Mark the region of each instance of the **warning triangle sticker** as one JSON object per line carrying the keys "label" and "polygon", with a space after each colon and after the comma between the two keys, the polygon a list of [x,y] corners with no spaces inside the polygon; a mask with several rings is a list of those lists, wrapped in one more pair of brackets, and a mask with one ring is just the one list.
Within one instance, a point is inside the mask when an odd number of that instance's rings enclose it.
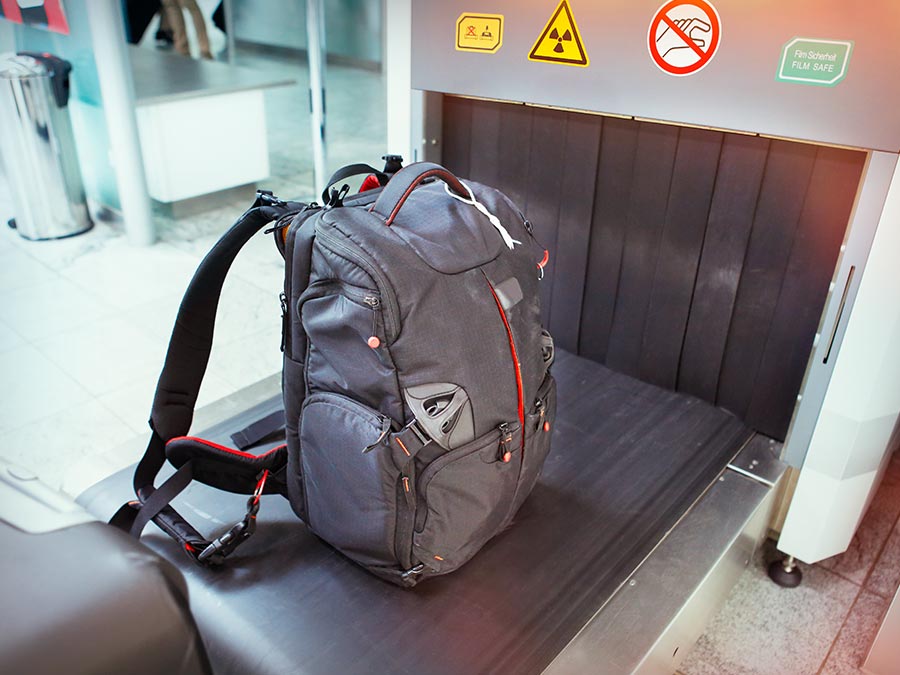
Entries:
{"label": "warning triangle sticker", "polygon": [[567,0],[561,0],[542,32],[529,53],[528,60],[548,62],[585,67],[590,63],[582,42],[581,36]]}

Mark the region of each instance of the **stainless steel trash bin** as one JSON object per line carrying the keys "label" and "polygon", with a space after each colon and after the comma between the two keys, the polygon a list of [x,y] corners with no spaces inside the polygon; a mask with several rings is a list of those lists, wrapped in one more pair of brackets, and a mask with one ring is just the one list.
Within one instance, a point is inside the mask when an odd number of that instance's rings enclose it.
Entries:
{"label": "stainless steel trash bin", "polygon": [[61,238],[81,233],[91,228],[92,224],[87,208],[68,108],[70,63],[53,55],[24,52],[19,54],[0,57],[0,149],[7,178],[11,184],[14,210],[10,223],[24,238],[33,240]]}

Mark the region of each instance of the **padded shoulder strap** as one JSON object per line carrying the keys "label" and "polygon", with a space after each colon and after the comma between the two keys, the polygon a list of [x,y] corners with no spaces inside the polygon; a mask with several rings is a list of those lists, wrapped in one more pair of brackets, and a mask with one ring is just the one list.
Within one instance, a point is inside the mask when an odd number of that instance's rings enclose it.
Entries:
{"label": "padded shoulder strap", "polygon": [[[197,462],[184,458],[175,475],[158,489],[154,485],[155,479],[166,459],[166,445],[173,439],[186,436],[190,427],[198,394],[211,352],[214,326],[218,303],[225,277],[238,252],[254,234],[267,224],[293,211],[302,210],[303,204],[278,200],[269,193],[258,192],[256,201],[219,240],[201,262],[184,295],[170,340],[164,366],[157,385],[150,418],[152,434],[147,448],[135,471],[134,486],[138,501],[124,505],[110,522],[138,537],[146,522],[153,520],[192,556],[204,562],[219,562],[229,551],[221,549],[223,538],[235,545],[244,539],[226,534],[210,543],[167,504],[196,477],[195,471],[210,463],[202,454]],[[254,483],[252,476],[243,480],[240,491],[256,492],[255,509],[269,473],[279,471],[274,453],[260,467],[262,477]],[[256,465],[244,458],[242,463],[253,469]],[[200,555],[211,546],[215,548],[212,554]],[[243,538],[250,535],[245,525]],[[242,470],[238,467],[235,472],[239,477]]]}
{"label": "padded shoulder strap", "polygon": [[207,367],[212,345],[214,325],[220,293],[228,271],[237,254],[250,238],[265,225],[293,210],[300,210],[305,205],[277,200],[264,193],[259,193],[253,207],[246,211],[220,239],[204,258],[194,275],[184,295],[170,340],[164,366],[158,382],[151,413],[151,426],[165,442],[174,437],[187,435],[191,424],[197,396]]}

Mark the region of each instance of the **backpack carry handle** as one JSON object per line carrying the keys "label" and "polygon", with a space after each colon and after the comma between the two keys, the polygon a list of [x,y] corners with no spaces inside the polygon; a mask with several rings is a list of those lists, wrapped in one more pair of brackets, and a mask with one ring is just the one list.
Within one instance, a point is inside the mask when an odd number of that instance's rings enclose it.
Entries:
{"label": "backpack carry handle", "polygon": [[323,205],[329,203],[329,189],[334,185],[339,182],[358,175],[374,175],[382,187],[387,184],[389,177],[386,173],[379,171],[368,164],[361,163],[344,166],[334,172],[327,182],[321,196]]}
{"label": "backpack carry handle", "polygon": [[363,175],[374,175],[380,187],[384,187],[393,175],[402,169],[403,156],[393,154],[387,154],[381,157],[385,162],[384,169],[380,171],[365,163],[350,164],[340,168],[333,173],[322,192],[322,204],[328,204],[330,197],[329,189],[338,182],[354,176]]}
{"label": "backpack carry handle", "polygon": [[436,177],[446,183],[451,190],[466,199],[470,198],[470,193],[457,177],[445,168],[437,164],[429,162],[419,162],[407,166],[395,174],[376,200],[372,211],[385,219],[385,225],[390,226],[393,222],[408,197],[417,186],[427,179]]}

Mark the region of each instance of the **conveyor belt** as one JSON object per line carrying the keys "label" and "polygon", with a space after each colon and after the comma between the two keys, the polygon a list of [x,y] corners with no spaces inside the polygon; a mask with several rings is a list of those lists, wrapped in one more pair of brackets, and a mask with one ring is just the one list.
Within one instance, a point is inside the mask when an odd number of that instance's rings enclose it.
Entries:
{"label": "conveyor belt", "polygon": [[[431,580],[412,590],[398,589],[362,571],[309,533],[280,497],[264,497],[257,534],[219,571],[198,568],[151,526],[143,540],[180,566],[189,583],[192,607],[217,673],[395,673],[464,674],[492,672],[539,673],[596,612],[754,434],[735,417],[696,398],[654,387],[582,358],[559,351],[554,371],[559,387],[559,408],[551,454],[540,482],[520,512],[512,528],[487,545],[470,563],[451,575]],[[241,518],[245,498],[194,485],[177,501],[179,510],[204,532],[211,532]],[[90,489],[79,501],[103,518],[130,496],[130,470],[115,475]],[[248,420],[244,419],[212,429],[209,438],[228,444],[228,434]]]}

